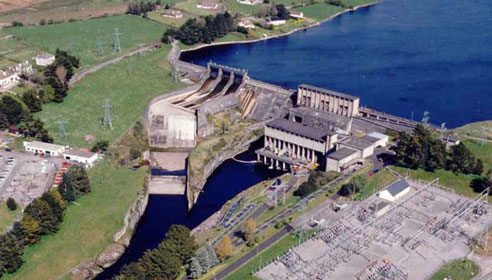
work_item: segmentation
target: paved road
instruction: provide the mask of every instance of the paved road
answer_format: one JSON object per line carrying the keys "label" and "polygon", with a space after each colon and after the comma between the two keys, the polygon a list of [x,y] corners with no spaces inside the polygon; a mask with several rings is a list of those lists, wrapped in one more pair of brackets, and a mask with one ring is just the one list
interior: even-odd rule
{"label": "paved road", "polygon": [[258,248],[253,250],[245,255],[235,262],[228,266],[223,270],[216,274],[212,279],[219,280],[225,277],[233,271],[241,266],[257,255],[267,248],[285,236],[289,233],[295,229],[290,226],[287,226],[270,238],[264,242],[258,245]]}

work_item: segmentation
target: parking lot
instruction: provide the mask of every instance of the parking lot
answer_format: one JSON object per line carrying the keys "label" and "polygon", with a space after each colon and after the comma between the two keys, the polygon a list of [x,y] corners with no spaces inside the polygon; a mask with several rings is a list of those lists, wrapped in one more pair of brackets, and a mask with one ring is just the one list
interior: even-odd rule
{"label": "parking lot", "polygon": [[368,280],[391,279],[427,279],[445,263],[452,260],[466,257],[471,250],[469,243],[470,239],[480,234],[482,226],[492,219],[492,208],[487,202],[466,198],[433,185],[410,181],[411,191],[402,198],[390,204],[383,212],[373,206],[382,200],[374,195],[358,204],[354,204],[334,215],[331,207],[317,212],[315,217],[326,221],[314,237],[290,250],[255,275],[261,279],[347,279]]}
{"label": "parking lot", "polygon": [[32,154],[12,152],[0,151],[0,201],[5,201],[10,197],[14,198],[16,202],[24,206],[30,202],[35,198],[40,196],[52,186],[54,175],[61,164],[62,160],[57,158],[41,158]]}

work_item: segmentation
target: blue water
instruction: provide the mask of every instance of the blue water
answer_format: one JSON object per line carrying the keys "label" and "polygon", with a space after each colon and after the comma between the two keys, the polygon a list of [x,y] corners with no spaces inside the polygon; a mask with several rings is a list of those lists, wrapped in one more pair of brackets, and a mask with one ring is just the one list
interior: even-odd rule
{"label": "blue water", "polygon": [[182,54],[182,59],[203,65],[210,60],[221,64],[247,69],[253,78],[292,88],[303,82],[359,96],[363,105],[407,118],[421,119],[424,111],[430,111],[431,122],[435,124],[446,122],[448,127],[456,127],[469,122],[492,119],[492,2],[487,0],[383,0],[379,4],[342,15],[317,27],[295,33],[288,36],[250,44],[237,44],[208,48]]}
{"label": "blue water", "polygon": [[[146,250],[154,248],[161,242],[170,226],[173,224],[180,224],[185,225],[191,229],[198,225],[217,211],[228,201],[243,190],[259,182],[279,175],[279,173],[254,164],[246,164],[237,162],[233,160],[227,160],[211,175],[198,199],[197,203],[191,212],[187,212],[187,203],[185,195],[151,195],[148,206],[138,225],[136,232],[127,251],[118,262],[98,275],[96,279],[109,279],[114,275],[118,273],[122,266],[138,259]],[[262,143],[256,142],[249,151],[237,156],[236,158],[249,161],[257,158],[252,151]]]}

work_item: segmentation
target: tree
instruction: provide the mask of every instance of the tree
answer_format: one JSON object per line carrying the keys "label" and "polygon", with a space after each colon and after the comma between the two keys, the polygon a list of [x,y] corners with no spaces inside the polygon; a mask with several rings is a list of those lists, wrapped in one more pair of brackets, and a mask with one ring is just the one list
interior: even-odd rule
{"label": "tree", "polygon": [[201,268],[201,273],[205,273],[213,266],[209,257],[209,255],[207,250],[205,247],[201,247],[201,248],[197,250],[195,259],[199,264]]}
{"label": "tree", "polygon": [[23,105],[22,101],[21,101],[16,98],[9,95],[4,95],[1,99],[0,108],[0,112],[4,114],[7,118],[9,124],[19,124],[20,122],[25,120],[29,114],[24,108]]}
{"label": "tree", "polygon": [[63,220],[63,210],[61,206],[55,198],[51,193],[52,192],[46,192],[41,196],[41,200],[45,201],[50,207],[52,211],[58,222],[59,223],[61,223]]}
{"label": "tree", "polygon": [[12,273],[19,269],[23,262],[22,258],[23,252],[23,246],[19,245],[15,236],[11,233],[7,233],[0,236],[0,277],[4,273]]}
{"label": "tree", "polygon": [[37,93],[35,89],[31,89],[26,92],[22,95],[22,100],[30,110],[32,113],[41,111],[42,109],[42,102]]}
{"label": "tree", "polygon": [[205,247],[207,251],[209,260],[210,262],[210,268],[215,266],[216,265],[220,263],[220,261],[217,256],[217,255],[212,246],[210,243],[207,243],[206,247]]}
{"label": "tree", "polygon": [[256,229],[256,224],[254,220],[250,218],[244,223],[242,231],[243,236],[245,240],[249,242],[250,241],[253,239],[253,236]]}
{"label": "tree", "polygon": [[67,179],[70,184],[71,184],[76,195],[84,194],[89,193],[91,189],[90,184],[90,183],[86,170],[82,165],[77,164],[73,164],[68,168],[67,172],[63,175],[63,180]]}
{"label": "tree", "polygon": [[66,208],[66,203],[63,199],[61,195],[57,189],[58,188],[51,188],[49,192],[53,197],[60,207],[63,212]]}
{"label": "tree", "polygon": [[11,197],[10,196],[7,200],[7,206],[11,211],[15,211],[17,208],[17,204],[15,200]]}
{"label": "tree", "polygon": [[488,188],[489,188],[489,195],[492,194],[492,178],[487,178],[489,177],[481,176],[483,177],[475,178],[473,179],[470,184],[471,187],[475,192],[480,193],[484,191]]}
{"label": "tree", "polygon": [[47,202],[42,199],[36,198],[38,199],[34,199],[25,209],[23,214],[28,215],[38,222],[41,234],[48,234],[53,233],[58,231],[59,227],[60,219]]}
{"label": "tree", "polygon": [[62,178],[62,181],[58,188],[58,190],[61,196],[65,202],[70,202],[75,201],[76,197],[75,191],[72,184],[70,177],[68,177],[65,172]]}
{"label": "tree", "polygon": [[290,15],[290,13],[287,9],[283,4],[280,4],[275,6],[277,11],[277,18],[282,19],[288,19]]}
{"label": "tree", "polygon": [[115,277],[116,280],[144,280],[149,279],[149,278],[146,272],[139,266],[137,262],[134,262],[124,266],[123,267],[120,273],[120,274]]}
{"label": "tree", "polygon": [[231,240],[229,236],[228,235],[224,235],[220,243],[215,247],[215,251],[219,259],[222,261],[233,255],[233,249]]}
{"label": "tree", "polygon": [[20,225],[22,229],[22,233],[24,238],[24,244],[26,245],[30,245],[38,243],[40,239],[41,231],[40,227],[37,221],[29,215],[25,214],[22,219],[20,223]]}
{"label": "tree", "polygon": [[196,258],[191,258],[189,268],[189,274],[192,279],[198,279],[202,274],[203,269],[199,262],[198,262]]}
{"label": "tree", "polygon": [[131,160],[135,160],[138,159],[141,155],[141,151],[139,149],[135,148],[132,147],[130,150],[130,158]]}
{"label": "tree", "polygon": [[109,144],[110,143],[106,140],[99,140],[92,146],[91,151],[94,152],[101,152],[103,153],[107,151]]}
{"label": "tree", "polygon": [[171,225],[171,226],[167,233],[164,241],[159,245],[159,249],[172,253],[174,255],[178,256],[182,264],[187,263],[195,254],[195,252],[198,247],[190,231],[187,227],[180,225]]}
{"label": "tree", "polygon": [[173,280],[177,278],[180,274],[182,270],[182,264],[178,255],[171,252],[160,248],[152,251],[147,251],[138,262],[139,265],[143,270],[148,278],[145,279],[160,279]]}

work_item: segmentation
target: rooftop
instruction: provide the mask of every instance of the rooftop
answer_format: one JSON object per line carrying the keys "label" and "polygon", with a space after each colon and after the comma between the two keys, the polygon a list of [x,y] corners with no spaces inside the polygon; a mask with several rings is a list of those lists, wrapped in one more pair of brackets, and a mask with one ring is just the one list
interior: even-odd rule
{"label": "rooftop", "polygon": [[387,189],[392,196],[395,196],[401,192],[411,186],[409,184],[406,180],[398,180],[387,188]]}
{"label": "rooftop", "polygon": [[329,95],[337,96],[343,98],[351,100],[357,100],[360,98],[358,97],[342,93],[337,92],[330,90],[305,84],[298,85],[300,86],[298,87],[301,88]]}
{"label": "rooftop", "polygon": [[325,137],[329,135],[333,135],[337,133],[331,131],[318,129],[295,122],[280,118],[267,123],[266,126],[284,131],[322,142],[325,141]]}
{"label": "rooftop", "polygon": [[366,141],[366,140],[359,138],[349,137],[349,140],[342,142],[339,143],[348,146],[352,148],[359,149],[365,149],[373,145],[375,143],[369,142]]}
{"label": "rooftop", "polygon": [[371,136],[367,135],[361,138],[360,139],[360,140],[370,143],[374,144],[375,143],[380,140],[382,139]]}
{"label": "rooftop", "polygon": [[47,53],[45,53],[38,55],[37,58],[46,59],[50,59],[55,57],[55,55]]}
{"label": "rooftop", "polygon": [[26,146],[35,147],[40,149],[47,150],[56,151],[64,148],[64,146],[48,143],[38,141],[34,141],[30,142],[24,141],[24,146]]}
{"label": "rooftop", "polygon": [[330,154],[329,153],[328,158],[329,158],[337,160],[341,160],[350,156],[357,152],[358,151],[347,148],[342,148]]}
{"label": "rooftop", "polygon": [[367,135],[375,138],[382,139],[388,138],[388,136],[384,134],[377,132],[373,132],[371,133],[370,133]]}
{"label": "rooftop", "polygon": [[64,153],[65,155],[72,156],[76,156],[80,157],[89,158],[93,157],[96,154],[88,151],[78,149],[76,150],[69,150]]}

